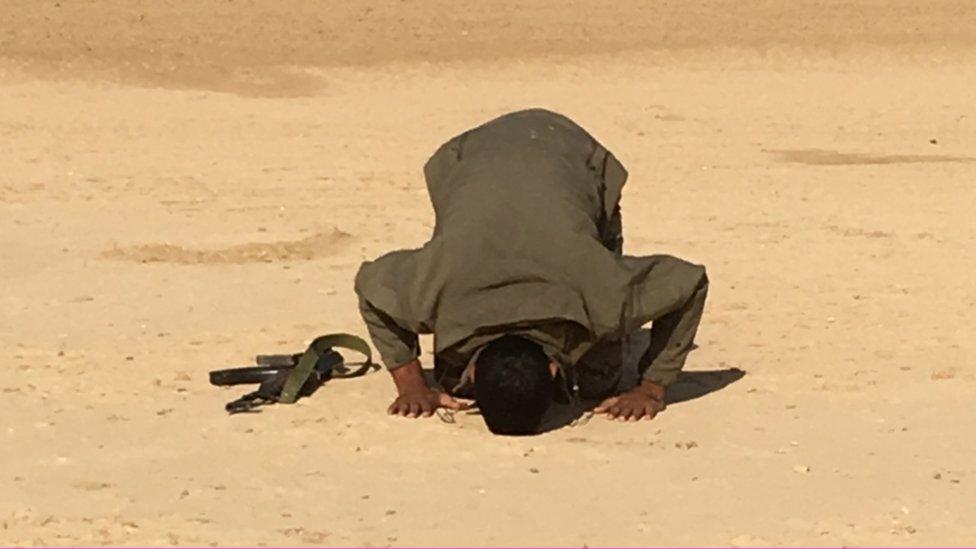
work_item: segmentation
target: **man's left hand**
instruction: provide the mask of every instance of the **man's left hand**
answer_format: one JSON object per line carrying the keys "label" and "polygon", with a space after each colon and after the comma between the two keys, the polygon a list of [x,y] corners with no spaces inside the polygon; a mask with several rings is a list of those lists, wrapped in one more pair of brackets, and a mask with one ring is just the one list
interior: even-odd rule
{"label": "man's left hand", "polygon": [[644,379],[642,383],[632,389],[617,396],[611,397],[605,400],[592,411],[598,414],[606,414],[607,419],[623,421],[637,421],[641,419],[650,420],[665,408],[664,398],[665,387]]}

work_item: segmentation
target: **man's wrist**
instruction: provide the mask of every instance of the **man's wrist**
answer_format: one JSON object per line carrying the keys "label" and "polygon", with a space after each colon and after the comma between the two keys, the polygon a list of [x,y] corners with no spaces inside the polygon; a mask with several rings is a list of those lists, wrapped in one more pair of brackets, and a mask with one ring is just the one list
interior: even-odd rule
{"label": "man's wrist", "polygon": [[425,380],[419,358],[410,362],[389,371],[390,372],[399,394],[421,391],[429,389]]}
{"label": "man's wrist", "polygon": [[638,393],[643,394],[652,398],[655,400],[663,401],[665,394],[665,387],[662,385],[648,379],[643,379],[633,390]]}

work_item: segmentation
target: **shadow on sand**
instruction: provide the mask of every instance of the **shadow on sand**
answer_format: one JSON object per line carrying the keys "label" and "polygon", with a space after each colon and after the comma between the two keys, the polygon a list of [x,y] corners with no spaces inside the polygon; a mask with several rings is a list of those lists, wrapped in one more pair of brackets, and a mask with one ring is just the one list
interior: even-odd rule
{"label": "shadow on sand", "polygon": [[[664,402],[669,406],[699,398],[720,390],[747,375],[745,371],[733,367],[715,370],[687,371],[680,372],[677,379],[667,390]],[[584,401],[574,404],[553,404],[543,421],[542,432],[554,430],[565,426],[586,423],[590,418],[590,411],[600,402],[594,401]],[[644,328],[632,336],[626,349],[621,382],[617,391],[623,391],[637,385],[639,377],[639,361],[650,342],[651,329]]]}
{"label": "shadow on sand", "polygon": [[[745,376],[746,372],[737,368],[724,368],[726,369],[681,372],[675,382],[667,389],[665,401],[668,406],[700,398],[724,388]],[[589,413],[599,402],[595,401],[583,401],[575,404],[553,404],[544,419],[541,428],[541,432],[547,432],[580,422],[588,421]]]}
{"label": "shadow on sand", "polygon": [[681,372],[676,382],[667,389],[665,400],[668,405],[675,404],[699,398],[711,393],[722,389],[745,376],[746,372],[737,368],[727,368],[718,370],[696,371]]}

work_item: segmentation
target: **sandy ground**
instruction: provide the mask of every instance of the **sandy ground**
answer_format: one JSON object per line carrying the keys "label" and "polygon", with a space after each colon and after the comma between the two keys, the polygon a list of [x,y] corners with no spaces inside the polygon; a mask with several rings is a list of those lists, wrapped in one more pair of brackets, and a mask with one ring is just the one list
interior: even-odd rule
{"label": "sandy ground", "polygon": [[[0,544],[331,545],[972,545],[976,539],[975,405],[976,240],[976,15],[971,2],[663,2],[486,4],[459,12],[455,2],[97,2],[9,0],[0,10],[0,352],[4,365],[0,424]],[[389,249],[422,244],[433,223],[420,168],[441,141],[496,114],[531,106],[546,106],[577,119],[611,148],[632,172],[623,203],[628,253],[673,253],[707,265],[713,285],[691,370],[719,372],[740,367],[746,377],[702,397],[675,404],[651,423],[617,424],[598,419],[529,439],[492,438],[476,416],[409,421],[384,415],[393,388],[385,373],[329,384],[311,399],[255,415],[227,417],[222,404],[244,391],[209,387],[207,370],[249,362],[255,353],[295,351],[320,332],[364,332],[350,285],[359,263]]]}

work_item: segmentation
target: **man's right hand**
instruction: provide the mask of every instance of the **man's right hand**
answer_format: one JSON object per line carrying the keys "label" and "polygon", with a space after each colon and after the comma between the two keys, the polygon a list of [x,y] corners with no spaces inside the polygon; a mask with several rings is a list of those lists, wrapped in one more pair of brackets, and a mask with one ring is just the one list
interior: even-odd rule
{"label": "man's right hand", "polygon": [[427,417],[431,416],[435,410],[442,407],[457,410],[463,409],[463,405],[451,396],[441,391],[431,389],[427,386],[419,360],[414,360],[390,371],[398,392],[398,396],[387,410],[390,415],[397,415],[414,418],[422,416]]}
{"label": "man's right hand", "polygon": [[414,418],[422,416],[427,417],[431,416],[435,410],[442,407],[454,410],[459,410],[464,406],[451,396],[445,393],[427,388],[422,390],[412,391],[400,394],[388,408],[389,415],[397,415]]}

